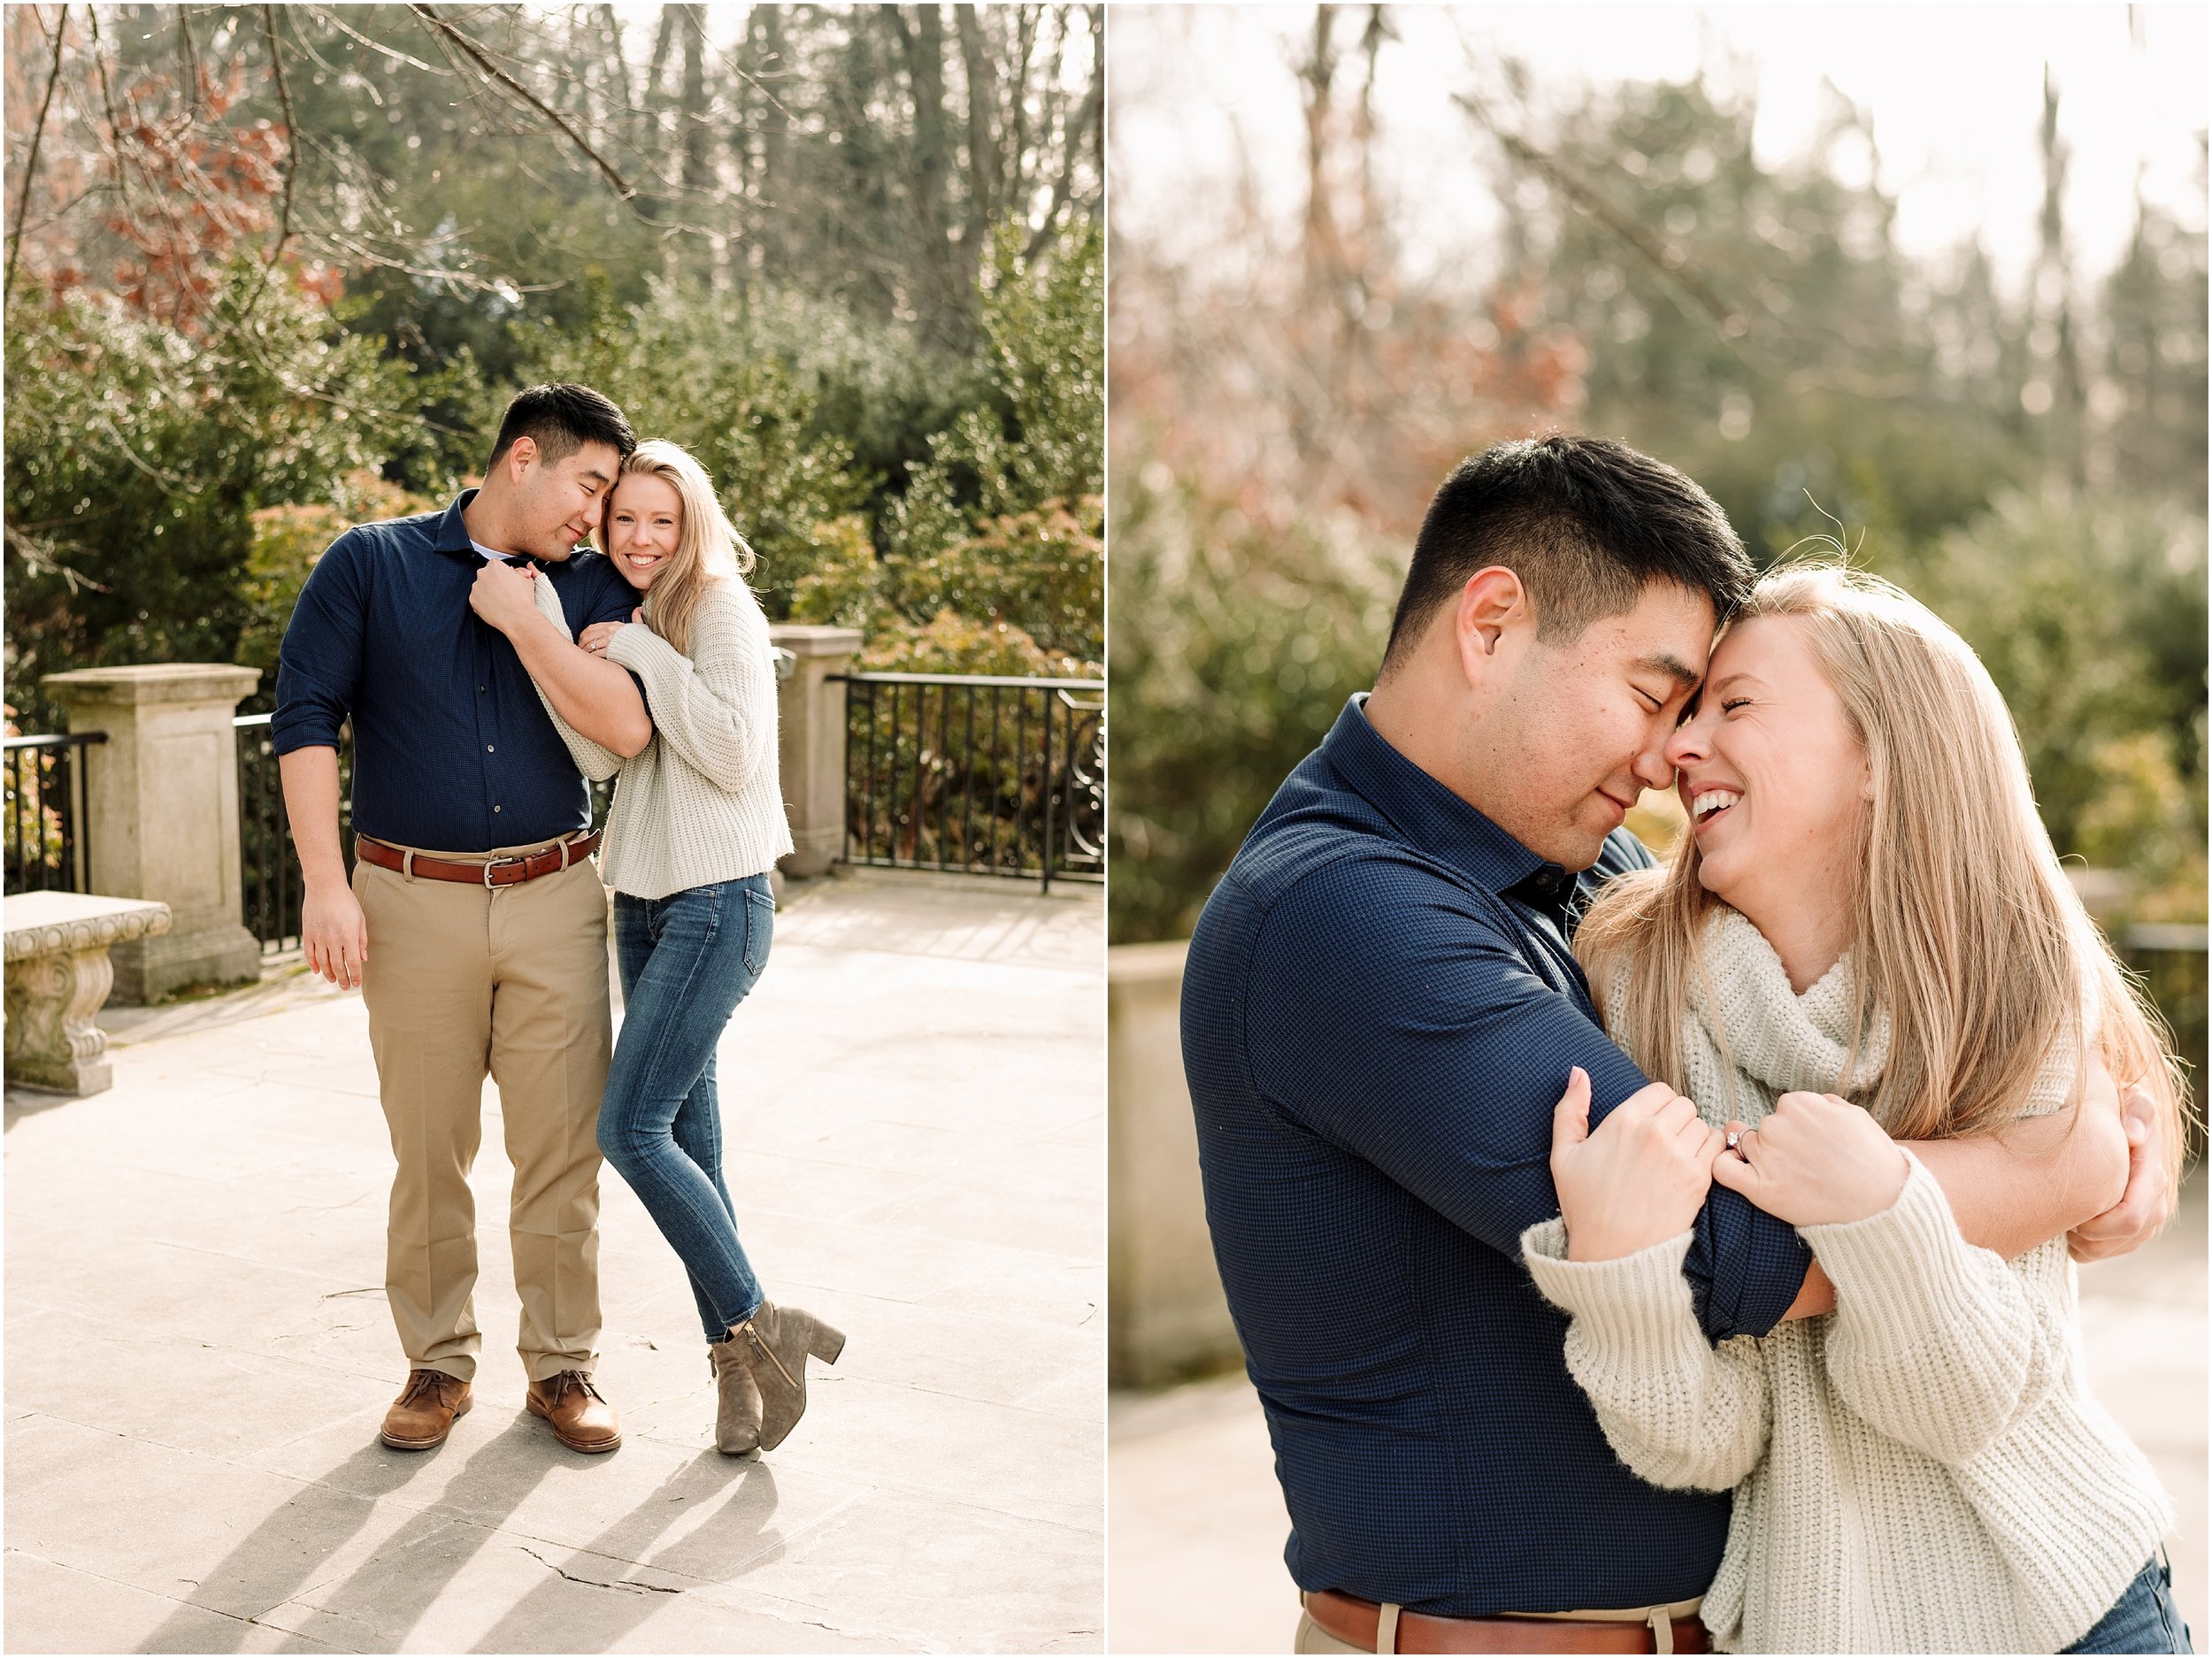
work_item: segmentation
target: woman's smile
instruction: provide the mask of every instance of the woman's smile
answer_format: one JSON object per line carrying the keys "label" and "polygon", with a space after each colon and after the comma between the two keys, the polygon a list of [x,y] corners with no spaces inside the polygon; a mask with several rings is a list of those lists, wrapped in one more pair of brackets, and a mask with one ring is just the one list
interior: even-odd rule
{"label": "woman's smile", "polygon": [[1694,786],[1686,778],[1679,787],[1680,793],[1692,820],[1694,833],[1701,837],[1706,828],[1731,810],[1743,797],[1741,791],[1709,785]]}
{"label": "woman's smile", "polygon": [[611,559],[629,585],[645,591],[675,559],[683,536],[683,501],[672,484],[655,472],[625,472],[610,499],[607,512],[607,542]]}

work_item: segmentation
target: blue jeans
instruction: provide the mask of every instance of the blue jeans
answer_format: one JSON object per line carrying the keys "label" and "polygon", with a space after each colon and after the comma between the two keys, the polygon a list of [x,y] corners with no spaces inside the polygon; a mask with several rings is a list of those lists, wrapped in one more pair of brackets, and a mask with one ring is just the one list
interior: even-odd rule
{"label": "blue jeans", "polygon": [[2182,1621],[2170,1594],[2170,1570],[2163,1559],[2152,1559],[2123,1593],[2113,1607],[2079,1641],[2063,1650],[2070,1654],[2188,1654],[2193,1651],[2187,1625]]}
{"label": "blue jeans", "polygon": [[599,1112],[597,1135],[601,1152],[633,1187],[687,1270],[707,1337],[717,1341],[757,1309],[764,1295],[741,1244],[723,1172],[714,1054],[728,1019],[765,967],[772,933],[774,904],[766,874],[685,889],[655,901],[617,893],[614,931],[626,1009]]}

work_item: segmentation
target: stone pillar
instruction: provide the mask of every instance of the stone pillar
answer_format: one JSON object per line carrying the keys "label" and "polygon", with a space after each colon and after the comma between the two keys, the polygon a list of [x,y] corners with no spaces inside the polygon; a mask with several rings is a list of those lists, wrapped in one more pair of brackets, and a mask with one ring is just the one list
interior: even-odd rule
{"label": "stone pillar", "polygon": [[846,672],[864,638],[860,631],[853,628],[785,624],[771,626],[772,643],[794,653],[792,673],[779,683],[779,758],[781,784],[795,849],[781,864],[792,876],[821,876],[842,854],[845,829],[846,686],[829,682],[829,676]]}
{"label": "stone pillar", "polygon": [[83,828],[90,888],[100,895],[157,901],[169,906],[173,922],[167,934],[118,943],[112,949],[115,1002],[144,1003],[190,985],[245,983],[259,977],[260,943],[243,925],[234,707],[257,684],[260,671],[227,664],[178,664],[73,671],[43,677],[46,692],[66,710],[72,733],[104,731],[109,741],[85,749],[88,817]]}
{"label": "stone pillar", "polygon": [[119,944],[166,932],[172,918],[163,903],[42,891],[12,898],[6,902],[5,1057],[8,1083],[81,1097],[104,1091],[113,1083],[105,1033],[93,1021],[113,984],[111,949]]}
{"label": "stone pillar", "polygon": [[1216,1269],[1204,1210],[1194,1118],[1181,1063],[1179,1000],[1187,944],[1176,942],[1117,947],[1109,950],[1109,1378],[1116,1386],[1151,1386],[1237,1363],[1242,1355]]}

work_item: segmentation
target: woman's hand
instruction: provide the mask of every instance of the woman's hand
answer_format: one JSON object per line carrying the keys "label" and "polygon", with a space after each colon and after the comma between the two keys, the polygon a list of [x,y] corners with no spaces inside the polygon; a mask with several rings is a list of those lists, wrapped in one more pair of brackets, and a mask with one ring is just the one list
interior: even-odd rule
{"label": "woman's hand", "polygon": [[1663,1084],[1650,1084],[1617,1107],[1593,1133],[1588,1125],[1590,1084],[1587,1073],[1577,1066],[1555,1113],[1550,1165],[1568,1235],[1568,1259],[1580,1263],[1616,1259],[1673,1238],[1690,1228],[1709,1189],[1712,1166],[1723,1137],[1699,1120],[1694,1103]]}
{"label": "woman's hand", "polygon": [[642,622],[642,606],[634,608],[629,624],[616,622],[603,622],[592,624],[584,629],[578,640],[579,645],[588,653],[603,657],[615,634],[624,626]]}
{"label": "woman's hand", "polygon": [[[2157,1233],[2170,1217],[2172,1206],[2169,1187],[2162,1120],[2153,1095],[2139,1085],[2131,1085],[2121,1097],[2121,1119],[2128,1148],[2127,1179],[2122,1196],[2111,1208],[2073,1228],[2069,1234],[2070,1253],[2077,1262],[2093,1262],[2131,1252]],[[2084,1110],[2097,1109],[2093,1102],[2085,1102]],[[2093,1071],[2101,1067],[2093,1054]],[[2093,1074],[2092,1095],[2098,1086]]]}
{"label": "woman's hand", "polygon": [[1905,1155],[1868,1111],[1835,1095],[1798,1092],[1783,1094],[1773,1111],[1755,1131],[1732,1122],[1729,1133],[1739,1136],[1737,1150],[1722,1149],[1710,1165],[1713,1180],[1742,1194],[1760,1208],[1796,1227],[1865,1220],[1893,1205],[1910,1171]]}
{"label": "woman's hand", "polygon": [[484,622],[507,635],[538,614],[532,583],[539,578],[535,567],[514,565],[488,558],[477,572],[470,595],[470,607]]}

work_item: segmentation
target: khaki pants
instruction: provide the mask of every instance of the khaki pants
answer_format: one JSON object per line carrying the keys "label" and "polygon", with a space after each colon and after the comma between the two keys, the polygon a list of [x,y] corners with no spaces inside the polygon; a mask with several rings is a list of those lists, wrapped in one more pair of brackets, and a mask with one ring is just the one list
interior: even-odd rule
{"label": "khaki pants", "polygon": [[1292,1651],[1300,1654],[1338,1654],[1363,1653],[1365,1649],[1340,1639],[1315,1623],[1310,1616],[1302,1609]]}
{"label": "khaki pants", "polygon": [[480,1140],[481,1086],[488,1071],[499,1086],[506,1149],[514,1171],[509,1224],[521,1316],[518,1347],[530,1380],[595,1367],[601,1320],[597,1281],[597,1115],[611,1050],[604,888],[588,859],[566,871],[495,889],[404,875],[358,862],[352,879],[369,933],[362,989],[396,1167],[388,1214],[387,1286],[394,1322],[411,1366],[472,1378],[480,1342],[472,1301],[478,1265],[470,1172]]}

